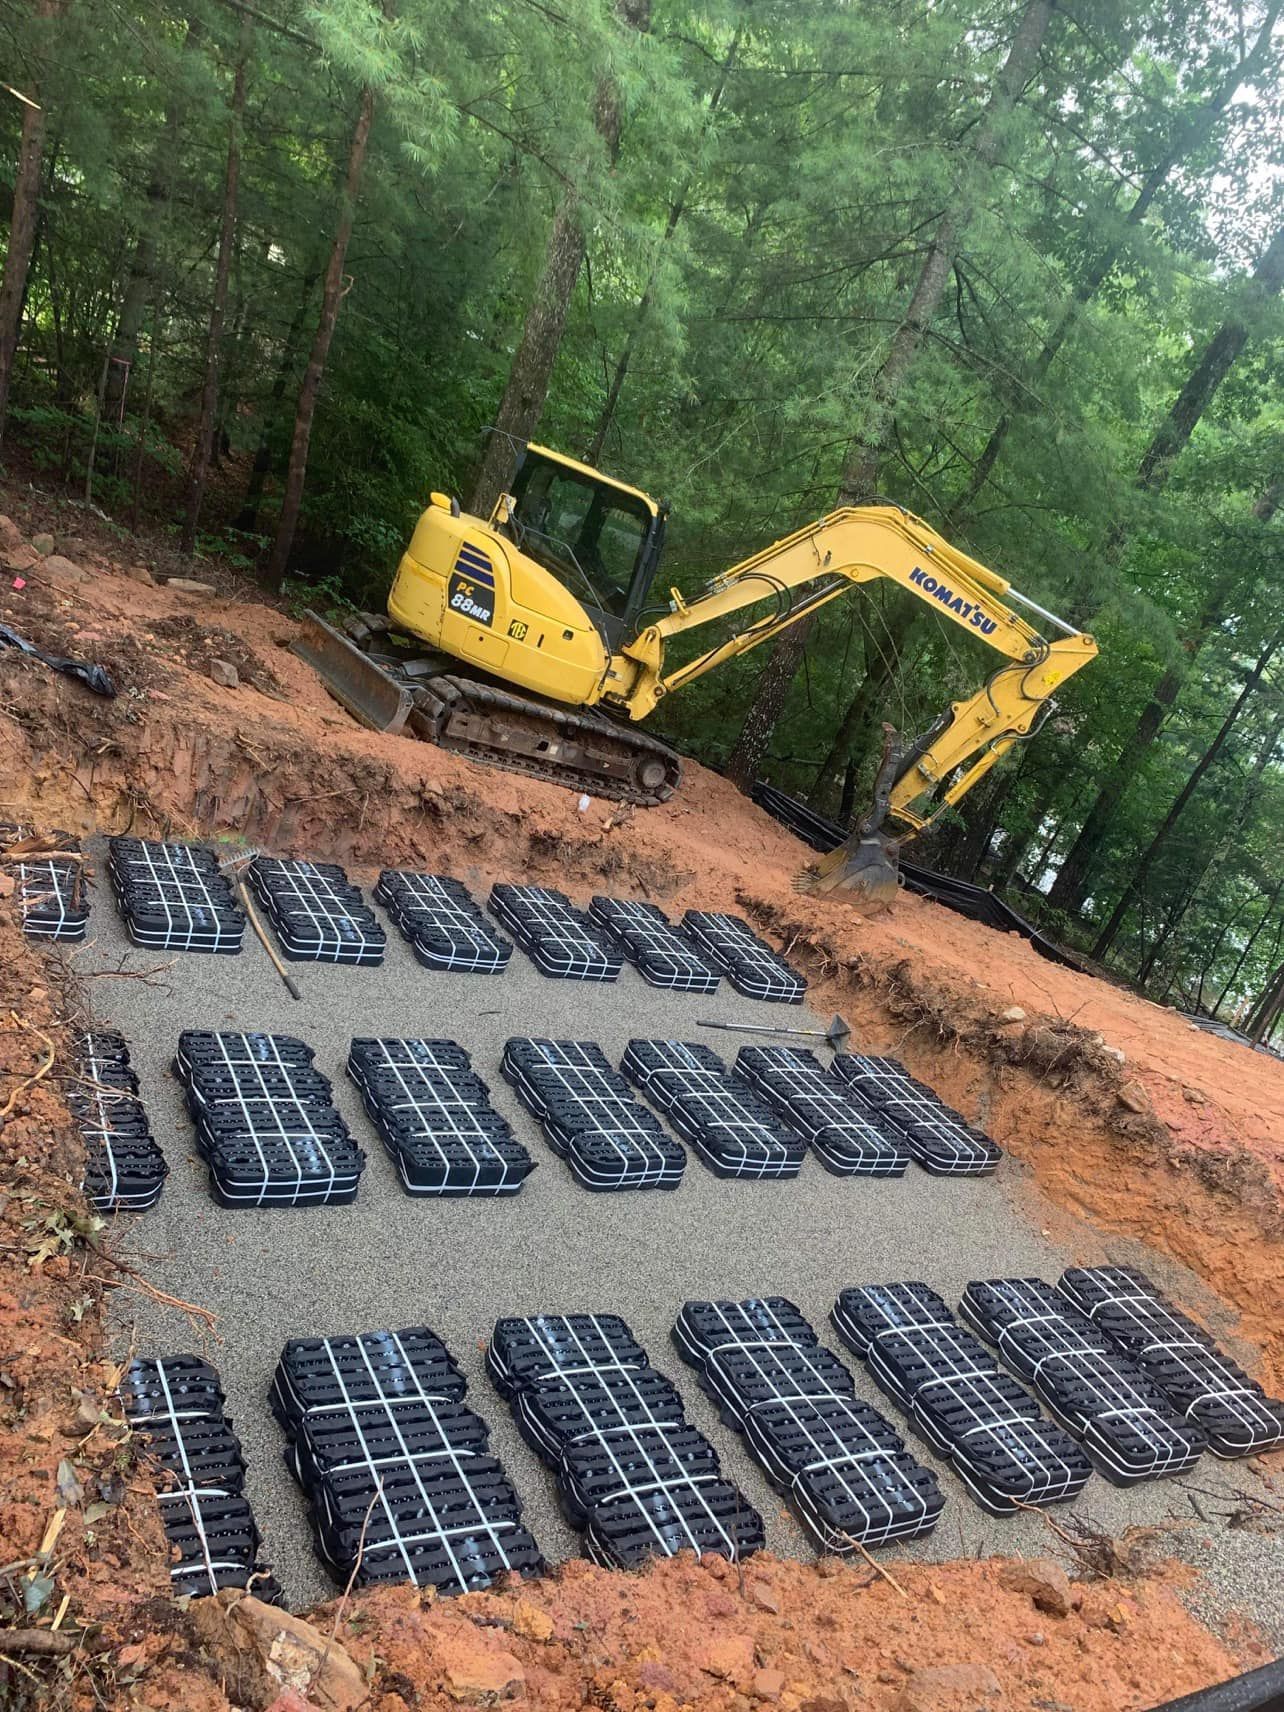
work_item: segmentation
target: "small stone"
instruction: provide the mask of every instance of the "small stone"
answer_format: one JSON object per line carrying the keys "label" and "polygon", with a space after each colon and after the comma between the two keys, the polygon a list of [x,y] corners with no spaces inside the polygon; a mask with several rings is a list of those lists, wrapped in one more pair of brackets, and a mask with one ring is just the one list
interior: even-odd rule
{"label": "small stone", "polygon": [[541,1642],[548,1641],[553,1635],[555,1625],[550,1615],[529,1601],[524,1599],[518,1601],[513,1615],[512,1627],[514,1632],[527,1638]]}
{"label": "small stone", "polygon": [[1122,1086],[1117,1093],[1117,1098],[1120,1104],[1130,1111],[1139,1114],[1144,1114],[1150,1112],[1150,1100],[1143,1086],[1138,1081],[1130,1081]]}
{"label": "small stone", "polygon": [[1047,1636],[1041,1631],[1033,1631],[1025,1636],[1026,1644],[1032,1647],[1041,1648],[1047,1644]]}
{"label": "small stone", "polygon": [[155,586],[156,580],[148,566],[141,563],[135,563],[125,568],[124,575],[134,581],[150,586]]}
{"label": "small stone", "polygon": [[200,580],[181,577],[168,577],[165,586],[178,592],[202,595],[213,595],[217,593],[214,586]]}
{"label": "small stone", "polygon": [[1026,1020],[1027,1013],[1020,1005],[1012,1005],[999,1015],[997,1020],[1001,1024],[1014,1024]]}
{"label": "small stone", "polygon": [[42,562],[40,556],[26,543],[19,542],[15,547],[0,546],[0,559],[8,570],[20,576],[27,574],[38,569]]}
{"label": "small stone", "polygon": [[1121,1066],[1127,1062],[1126,1053],[1120,1048],[1108,1045],[1103,1043],[1101,1049],[1104,1055],[1108,1056]]}
{"label": "small stone", "polygon": [[46,532],[42,532],[34,535],[31,540],[31,546],[41,557],[46,557],[54,553],[55,547],[55,541],[52,535]]}
{"label": "small stone", "polygon": [[751,1692],[754,1698],[761,1701],[774,1702],[778,1700],[783,1690],[785,1681],[784,1673],[778,1669],[764,1668],[755,1672],[751,1684]]}
{"label": "small stone", "polygon": [[1065,1569],[1051,1558],[1038,1558],[1005,1565],[999,1575],[1000,1585],[1009,1590],[1028,1596],[1037,1609],[1062,1617],[1068,1616],[1073,1606],[1073,1591]]}
{"label": "small stone", "polygon": [[90,575],[74,562],[60,555],[51,554],[43,558],[39,568],[39,575],[59,587],[74,587],[90,582]]}
{"label": "small stone", "polygon": [[693,1657],[698,1667],[710,1675],[730,1681],[747,1679],[755,1669],[754,1642],[752,1636],[743,1634],[715,1635],[706,1638]]}
{"label": "small stone", "polygon": [[1187,1102],[1197,1106],[1207,1105],[1207,1099],[1201,1091],[1188,1086],[1182,1086],[1183,1097]]}
{"label": "small stone", "polygon": [[749,1591],[752,1602],[761,1610],[774,1614],[778,1614],[780,1609],[780,1602],[774,1590],[768,1582],[762,1581],[756,1581],[751,1584]]}
{"label": "small stone", "polygon": [[0,514],[0,550],[8,551],[18,549],[24,545],[24,538],[20,529],[10,517],[4,514]]}
{"label": "small stone", "polygon": [[519,1661],[509,1652],[484,1647],[471,1637],[451,1634],[438,1637],[433,1642],[435,1659],[441,1674],[441,1686],[449,1697],[463,1704],[486,1705],[525,1694],[525,1676]]}
{"label": "small stone", "polygon": [[237,687],[240,681],[238,671],[234,664],[222,659],[214,658],[210,660],[209,675],[214,682],[224,687],[232,688]]}
{"label": "small stone", "polygon": [[1002,1686],[994,1672],[984,1664],[956,1663],[916,1669],[893,1703],[894,1712],[973,1712],[987,1701],[1000,1701],[1003,1697]]}

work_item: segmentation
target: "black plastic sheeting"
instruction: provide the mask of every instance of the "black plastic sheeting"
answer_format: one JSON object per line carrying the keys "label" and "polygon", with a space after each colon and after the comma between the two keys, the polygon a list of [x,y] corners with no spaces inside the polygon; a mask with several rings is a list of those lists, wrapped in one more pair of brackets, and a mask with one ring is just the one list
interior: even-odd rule
{"label": "black plastic sheeting", "polygon": [[109,698],[115,697],[117,693],[114,683],[105,669],[100,665],[53,654],[34,644],[6,625],[0,624],[0,645],[13,646],[28,656],[38,659],[55,670],[78,679],[94,692]]}
{"label": "black plastic sheeting", "polygon": [[1152,1712],[1284,1712],[1284,1660],[1277,1660],[1257,1669],[1155,1708]]}
{"label": "black plastic sheeting", "polygon": [[[930,897],[961,914],[1000,931],[1020,933],[1038,953],[1053,962],[1083,973],[1092,973],[1085,962],[1048,939],[993,892],[901,859],[900,866],[901,879],[909,890]],[[752,800],[818,852],[826,855],[848,836],[843,828],[762,780],[752,786]]]}

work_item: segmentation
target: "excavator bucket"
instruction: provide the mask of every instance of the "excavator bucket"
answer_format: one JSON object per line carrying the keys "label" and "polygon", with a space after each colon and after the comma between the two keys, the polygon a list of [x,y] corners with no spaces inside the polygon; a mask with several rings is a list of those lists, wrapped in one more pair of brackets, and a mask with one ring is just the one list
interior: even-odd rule
{"label": "excavator bucket", "polygon": [[838,891],[851,891],[859,894],[871,903],[890,904],[896,897],[899,886],[899,842],[880,832],[866,834],[856,832],[817,863],[813,872],[803,878],[803,889],[816,894]]}
{"label": "excavator bucket", "polygon": [[881,830],[902,755],[893,726],[884,723],[884,749],[876,780],[872,810],[847,838],[798,877],[798,890],[816,894],[844,891],[854,893],[867,903],[891,906],[899,889],[899,841]]}

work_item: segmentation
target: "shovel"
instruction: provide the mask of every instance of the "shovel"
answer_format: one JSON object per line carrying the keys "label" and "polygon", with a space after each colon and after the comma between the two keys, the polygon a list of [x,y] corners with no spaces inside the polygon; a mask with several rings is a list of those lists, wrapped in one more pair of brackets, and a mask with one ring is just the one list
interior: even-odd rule
{"label": "shovel", "polygon": [[751,1024],[704,1020],[698,1020],[697,1026],[726,1031],[762,1034],[789,1035],[823,1039],[834,1051],[840,1051],[845,1047],[851,1035],[851,1028],[840,1015],[835,1013],[827,1028],[807,1028]]}

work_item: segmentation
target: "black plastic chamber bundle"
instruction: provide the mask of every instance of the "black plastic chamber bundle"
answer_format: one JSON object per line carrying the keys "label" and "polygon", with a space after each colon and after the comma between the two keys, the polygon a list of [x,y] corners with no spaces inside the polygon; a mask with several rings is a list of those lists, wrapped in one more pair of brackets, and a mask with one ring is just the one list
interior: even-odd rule
{"label": "black plastic chamber bundle", "polygon": [[516,1139],[506,1119],[491,1106],[489,1085],[472,1069],[470,1055],[454,1041],[438,1039],[362,1038],[352,1040],[347,1068],[408,1196],[505,1196],[517,1193],[535,1165],[527,1149]]}
{"label": "black plastic chamber bundle", "polygon": [[355,1199],[366,1157],[333,1104],[331,1082],[312,1064],[312,1050],[293,1036],[232,1032],[186,1031],[180,1037],[174,1067],[195,1125],[197,1148],[208,1166],[212,1196],[222,1206],[267,1208],[349,1203]]}
{"label": "black plastic chamber bundle", "polygon": [[522,1505],[501,1464],[489,1451],[489,1427],[464,1403],[467,1383],[447,1348],[429,1327],[290,1340],[284,1347],[269,1392],[270,1407],[289,1439],[285,1462],[308,1495],[317,1552],[340,1586],[406,1582],[451,1594],[485,1589],[506,1573],[538,1574],[545,1566],[537,1545],[521,1521]]}
{"label": "black plastic chamber bundle", "polygon": [[762,1547],[763,1519],[740,1491],[724,1478],[715,1448],[686,1418],[679,1393],[671,1381],[651,1367],[648,1355],[619,1316],[582,1313],[505,1318],[496,1323],[487,1354],[488,1372],[509,1402],[521,1433],[555,1473],[560,1506],[569,1523],[584,1534],[584,1554],[601,1565],[626,1569],[685,1550],[739,1559]]}
{"label": "black plastic chamber bundle", "polygon": [[489,908],[542,974],[554,978],[593,982],[613,982],[618,979],[624,958],[586,913],[576,909],[561,890],[497,882],[490,893]]}

